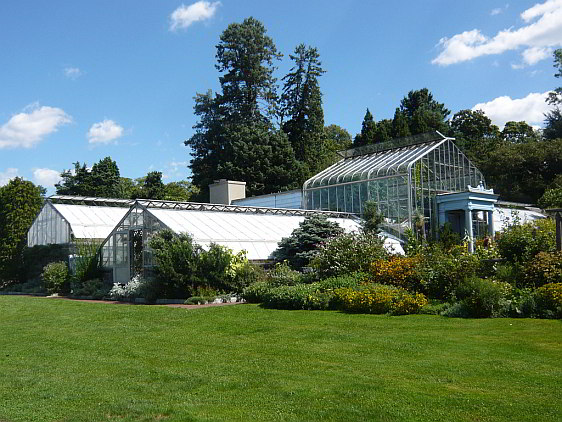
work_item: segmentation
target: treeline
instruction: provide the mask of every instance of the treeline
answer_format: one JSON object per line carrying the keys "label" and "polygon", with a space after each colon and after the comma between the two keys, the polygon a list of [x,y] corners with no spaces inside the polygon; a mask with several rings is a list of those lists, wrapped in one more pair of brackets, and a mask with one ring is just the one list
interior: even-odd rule
{"label": "treeline", "polygon": [[189,201],[194,194],[198,193],[198,189],[189,181],[183,181],[164,183],[162,179],[162,173],[158,171],[148,172],[146,176],[135,179],[121,177],[117,163],[110,158],[106,157],[93,165],[91,169],[87,167],[87,163],[74,162],[74,170],[66,170],[61,173],[61,181],[55,185],[56,193],[60,195],[67,195],[125,199],[135,199],[140,198],[147,199]]}
{"label": "treeline", "polygon": [[[394,118],[377,121],[368,108],[364,117],[361,132],[352,139],[347,131],[335,125],[325,127],[319,78],[325,73],[316,48],[300,44],[289,57],[294,65],[278,84],[273,72],[282,57],[262,23],[253,18],[247,18],[241,23],[231,23],[222,34],[216,48],[217,69],[221,88],[215,93],[196,94],[194,110],[200,121],[194,126],[195,134],[184,143],[191,149],[192,182],[200,188],[199,200],[208,201],[208,185],[217,179],[223,178],[247,181],[248,195],[258,195],[301,187],[304,181],[337,160],[336,150],[384,142],[391,139],[437,130],[446,135],[455,137],[459,146],[483,172],[489,185],[506,200],[535,203],[550,189],[562,188],[562,149],[562,118],[559,107],[562,94],[560,89],[553,91],[549,100],[555,107],[545,118],[546,128],[538,132],[525,122],[508,122],[502,131],[481,111],[462,110],[450,117],[450,110],[436,100],[427,88],[410,91],[395,109]],[[556,77],[561,77],[562,49],[554,53]],[[542,204],[551,205],[551,201],[542,200]]]}

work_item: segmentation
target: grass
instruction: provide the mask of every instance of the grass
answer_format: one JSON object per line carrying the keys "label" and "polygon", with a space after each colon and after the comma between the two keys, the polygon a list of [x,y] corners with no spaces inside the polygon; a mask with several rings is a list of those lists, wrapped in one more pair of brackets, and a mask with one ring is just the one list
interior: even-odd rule
{"label": "grass", "polygon": [[0,296],[0,421],[298,421],[559,421],[562,413],[562,321],[551,320],[507,319],[466,320],[426,315],[395,317],[347,314],[324,311],[290,311],[268,310],[252,305],[207,308],[192,310],[154,306],[111,305],[26,297]]}

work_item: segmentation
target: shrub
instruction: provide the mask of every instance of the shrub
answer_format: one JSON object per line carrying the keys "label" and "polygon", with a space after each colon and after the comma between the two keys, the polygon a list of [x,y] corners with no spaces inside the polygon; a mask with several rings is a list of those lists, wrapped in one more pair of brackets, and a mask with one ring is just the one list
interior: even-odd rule
{"label": "shrub", "polygon": [[393,285],[413,291],[419,291],[423,290],[419,269],[420,257],[410,257],[394,256],[387,260],[377,260],[371,264],[371,274],[375,282],[380,284]]}
{"label": "shrub", "polygon": [[185,300],[184,304],[189,305],[199,305],[206,304],[209,302],[207,298],[200,296],[193,296]]}
{"label": "shrub", "polygon": [[118,283],[114,283],[113,288],[108,292],[109,297],[113,300],[129,300],[142,297],[146,297],[146,288],[150,281],[143,278],[139,276],[136,276],[127,283],[128,284],[122,285]]}
{"label": "shrub", "polygon": [[242,297],[249,303],[262,303],[264,299],[266,293],[272,288],[268,282],[264,281],[259,281],[250,285],[244,289],[242,293]]}
{"label": "shrub", "polygon": [[556,252],[540,252],[527,262],[525,269],[525,284],[529,287],[539,287],[545,284],[554,283],[562,283],[562,252],[558,251]]}
{"label": "shrub", "polygon": [[421,249],[418,255],[420,261],[419,274],[425,293],[431,298],[446,300],[450,300],[454,294],[457,287],[463,279],[477,275],[480,264],[479,255],[470,253],[462,246],[457,246],[453,247],[449,250],[445,250],[438,245],[429,245]]}
{"label": "shrub", "polygon": [[[472,277],[462,281],[456,291],[457,299],[459,299],[459,303],[453,311],[458,311],[460,307],[466,314],[466,316],[480,318],[485,317],[500,316],[506,312],[509,306],[508,299],[512,292],[512,288],[510,284],[496,281],[489,279],[484,279],[476,277]],[[447,316],[458,316],[451,313],[450,311]]]}
{"label": "shrub", "polygon": [[533,317],[537,315],[537,307],[535,297],[535,292],[533,289],[526,288],[514,290],[510,301],[508,310],[507,315],[511,317],[527,317],[525,318]]}
{"label": "shrub", "polygon": [[270,270],[266,273],[265,279],[269,286],[274,287],[285,285],[295,285],[301,283],[302,274],[295,270],[291,269],[286,261],[279,263],[275,264],[274,268]]}
{"label": "shrub", "polygon": [[323,242],[333,237],[343,234],[343,230],[337,223],[329,221],[326,217],[320,216],[307,216],[292,233],[289,237],[283,238],[279,244],[277,249],[273,252],[273,256],[276,261],[282,262],[287,261],[289,266],[293,269],[298,270],[309,265],[310,260],[314,257],[317,247]]}
{"label": "shrub", "polygon": [[535,295],[537,310],[541,316],[549,318],[562,318],[562,283],[549,283],[537,289]]}
{"label": "shrub", "polygon": [[551,219],[542,219],[522,224],[516,224],[511,226],[503,232],[498,233],[496,241],[500,254],[511,262],[527,262],[540,252],[553,252],[556,250],[555,233],[555,222]]}
{"label": "shrub", "polygon": [[309,284],[299,284],[291,286],[282,286],[271,288],[264,294],[262,303],[264,306],[279,309],[303,309],[307,310],[322,309],[328,309],[330,299],[332,295],[329,293],[320,291],[318,282]]}
{"label": "shrub", "polygon": [[369,275],[365,273],[359,272],[354,272],[356,273],[346,274],[325,279],[318,283],[320,291],[334,290],[340,288],[355,288],[365,283],[369,282]]}
{"label": "shrub", "polygon": [[77,297],[91,297],[95,299],[101,299],[105,297],[109,294],[110,288],[104,284],[102,280],[98,279],[93,279],[91,280],[87,280],[84,282],[71,281],[71,295]]}
{"label": "shrub", "polygon": [[71,257],[71,265],[72,279],[81,283],[93,279],[100,278],[100,256],[98,253],[100,245],[100,242],[93,240],[77,240],[75,243],[75,253]]}
{"label": "shrub", "polygon": [[162,298],[186,298],[192,295],[198,285],[202,284],[199,278],[199,256],[202,250],[200,246],[194,243],[192,239],[189,235],[184,233],[176,235],[170,230],[163,230],[152,237],[149,244],[153,252],[156,263],[155,274],[156,275],[153,286],[153,295]]}
{"label": "shrub", "polygon": [[427,300],[425,296],[419,293],[415,294],[410,293],[403,288],[386,285],[374,284],[359,289],[343,288],[335,290],[335,301],[343,311],[354,312],[380,314],[390,313],[396,315],[409,314],[418,313],[422,307],[427,304]]}
{"label": "shrub", "polygon": [[310,265],[318,272],[319,279],[357,272],[369,272],[371,263],[375,260],[380,259],[387,259],[388,253],[384,248],[384,240],[375,234],[366,234],[348,233],[331,239],[325,242],[319,247],[316,255]]}
{"label": "shrub", "polygon": [[48,292],[52,294],[67,294],[69,291],[68,268],[66,263],[62,261],[59,261],[48,264],[45,266],[42,274],[42,278],[46,287]]}
{"label": "shrub", "polygon": [[265,281],[257,282],[244,289],[242,297],[248,302],[253,303],[262,303],[266,306],[275,308],[286,309],[336,309],[333,301],[335,289],[345,287],[355,288],[368,281],[368,275],[361,273],[354,273],[342,276],[329,278],[319,282],[304,284],[303,283],[288,285],[275,285]]}

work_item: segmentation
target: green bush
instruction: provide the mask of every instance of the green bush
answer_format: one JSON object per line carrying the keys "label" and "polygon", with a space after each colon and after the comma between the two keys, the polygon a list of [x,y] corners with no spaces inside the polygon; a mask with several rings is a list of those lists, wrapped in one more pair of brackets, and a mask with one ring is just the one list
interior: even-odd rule
{"label": "green bush", "polygon": [[299,271],[294,270],[290,268],[287,262],[276,263],[273,268],[266,272],[265,280],[271,287],[275,287],[285,285],[295,285],[301,283],[302,275]]}
{"label": "green bush", "polygon": [[100,268],[100,256],[99,254],[100,242],[93,240],[81,240],[75,242],[75,253],[73,257],[71,268],[72,268],[72,279],[80,283],[101,277]]}
{"label": "green bush", "polygon": [[299,270],[309,265],[311,259],[315,256],[318,246],[329,239],[343,234],[343,230],[337,223],[330,221],[325,216],[307,216],[291,234],[289,237],[282,239],[277,248],[272,254],[275,260],[279,262],[287,261],[288,264],[292,269]]}
{"label": "green bush", "polygon": [[87,280],[84,282],[71,281],[71,296],[80,297],[91,297],[95,299],[101,299],[109,295],[110,287],[104,284],[102,280],[98,279],[93,279],[91,280]]}
{"label": "green bush", "polygon": [[562,283],[562,252],[556,251],[558,252],[540,252],[528,261],[525,266],[525,276],[524,280],[527,287],[539,287],[545,284],[556,283]]}
{"label": "green bush", "polygon": [[212,242],[208,250],[201,250],[198,257],[198,263],[197,268],[198,276],[198,280],[208,286],[216,290],[223,291],[233,291],[240,290],[240,287],[234,285],[235,273],[230,271],[234,256],[231,250],[223,246],[213,243]]}
{"label": "green bush", "polygon": [[556,248],[555,229],[555,223],[553,219],[542,219],[522,224],[516,224],[511,226],[502,232],[498,233],[496,241],[500,254],[510,262],[527,262],[540,252],[555,252]]}
{"label": "green bush", "polygon": [[242,298],[246,300],[246,302],[251,303],[262,303],[267,292],[272,288],[270,284],[266,281],[259,281],[250,285],[243,290],[242,294]]}
{"label": "green bush", "polygon": [[510,301],[508,310],[507,315],[511,317],[520,317],[529,318],[537,316],[537,308],[535,296],[535,290],[528,288],[514,290]]}
{"label": "green bush", "polygon": [[330,300],[332,295],[327,292],[320,292],[318,283],[313,283],[309,284],[299,284],[291,286],[282,286],[270,288],[264,295],[262,303],[265,307],[269,307],[279,309],[300,309],[311,310],[328,309]]}
{"label": "green bush", "polygon": [[336,289],[335,292],[334,302],[338,305],[340,309],[349,312],[380,314],[386,314],[401,315],[418,313],[428,302],[425,296],[419,293],[413,294],[402,288],[388,285],[372,284],[357,289],[349,288]]}
{"label": "green bush", "polygon": [[63,261],[49,263],[45,266],[42,274],[42,278],[44,282],[46,288],[49,293],[54,294],[65,294],[69,293],[70,287],[69,283],[68,270],[67,264]]}
{"label": "green bush", "polygon": [[304,284],[279,285],[265,281],[256,282],[244,289],[242,297],[249,303],[262,303],[266,306],[275,308],[288,309],[334,309],[333,303],[334,291],[339,288],[346,287],[356,287],[364,283],[368,280],[368,276],[363,273],[354,273],[337,277],[332,277],[319,282]]}
{"label": "green bush", "polygon": [[548,318],[562,318],[562,283],[549,283],[537,289],[535,295],[537,310],[540,316]]}
{"label": "green bush", "polygon": [[420,265],[418,269],[418,275],[421,279],[424,291],[428,297],[443,300],[450,300],[459,284],[463,279],[477,275],[480,267],[480,260],[477,254],[468,253],[466,249],[462,246],[456,246],[446,251],[438,245],[428,245],[419,252]]}
{"label": "green bush", "polygon": [[207,298],[200,296],[193,296],[185,300],[184,304],[189,305],[200,305],[209,303],[208,298]]}
{"label": "green bush", "polygon": [[200,246],[194,243],[190,235],[183,233],[176,236],[171,230],[163,230],[152,237],[149,244],[153,252],[156,264],[155,271],[155,277],[151,294],[159,298],[187,298],[193,295],[197,286],[203,284],[199,278],[199,256],[202,250]]}
{"label": "green bush", "polygon": [[[462,281],[456,291],[456,295],[458,300],[458,304],[455,308],[455,312],[461,310],[465,312],[466,316],[479,318],[504,316],[510,304],[509,299],[512,293],[512,287],[510,284],[496,281],[489,279],[484,279],[476,277],[472,277]],[[447,316],[457,316],[450,312]]]}
{"label": "green bush", "polygon": [[366,283],[370,281],[368,274],[360,272],[354,272],[354,273],[331,277],[327,278],[323,280],[318,283],[320,291],[324,291],[333,290],[340,288],[354,288]]}
{"label": "green bush", "polygon": [[331,239],[320,245],[315,256],[310,264],[317,272],[319,279],[347,274],[355,272],[369,272],[371,263],[375,260],[384,259],[388,258],[388,253],[384,248],[384,241],[375,234],[365,234],[350,233],[341,235]]}

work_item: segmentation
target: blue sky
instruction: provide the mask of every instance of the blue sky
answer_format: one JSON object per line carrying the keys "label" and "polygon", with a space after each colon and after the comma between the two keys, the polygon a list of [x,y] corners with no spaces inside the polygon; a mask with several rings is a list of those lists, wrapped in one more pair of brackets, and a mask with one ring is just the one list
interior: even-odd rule
{"label": "blue sky", "polygon": [[16,175],[43,185],[53,194],[57,175],[77,161],[91,165],[108,155],[117,161],[122,176],[138,178],[153,170],[162,171],[167,182],[189,178],[189,151],[182,142],[193,134],[193,95],[219,87],[215,61],[215,46],[227,24],[252,16],[262,21],[284,57],[276,73],[279,79],[291,68],[288,56],[300,42],[317,47],[326,73],[321,79],[326,124],[339,124],[353,135],[358,132],[367,106],[378,120],[391,117],[407,91],[426,87],[454,113],[462,109],[481,108],[501,127],[507,120],[525,120],[534,125],[542,125],[545,93],[561,83],[554,78],[552,50],[562,47],[562,0],[505,2],[501,1],[404,1],[382,2],[349,0],[329,1],[265,1],[247,0],[207,2],[102,0],[50,1],[11,0],[0,2],[0,186]]}

